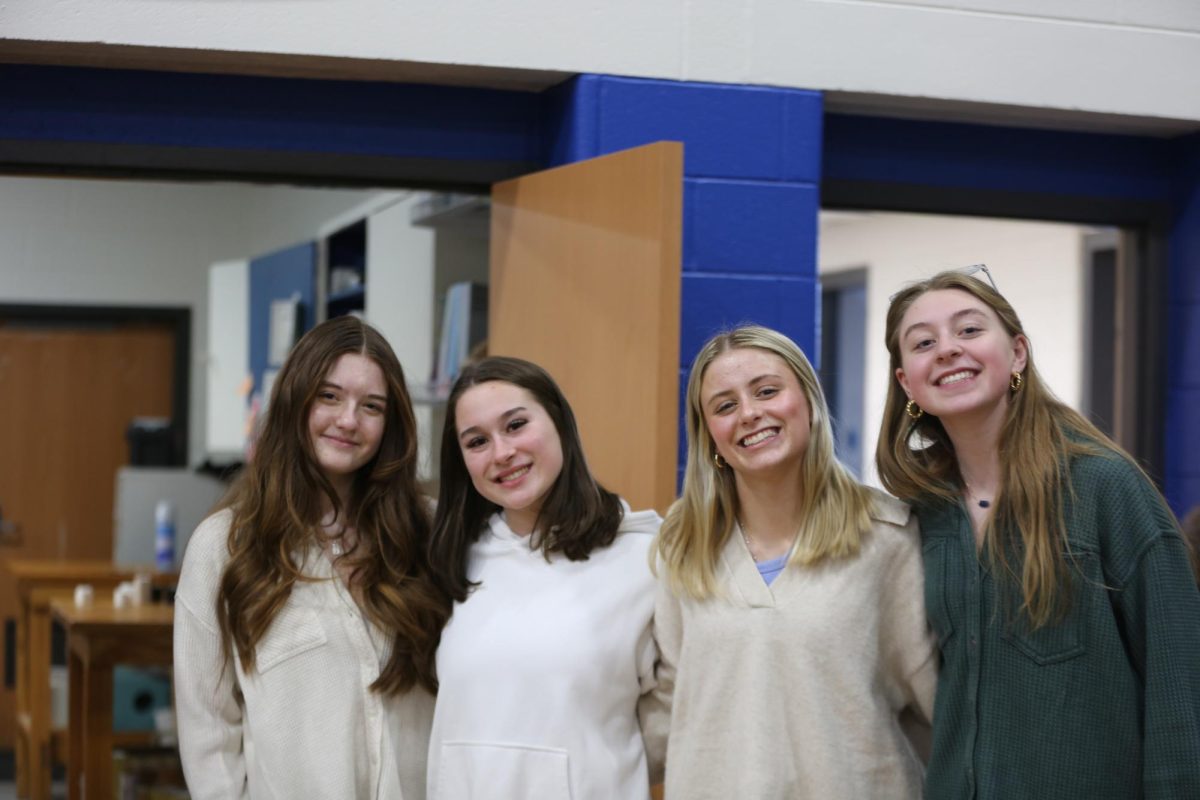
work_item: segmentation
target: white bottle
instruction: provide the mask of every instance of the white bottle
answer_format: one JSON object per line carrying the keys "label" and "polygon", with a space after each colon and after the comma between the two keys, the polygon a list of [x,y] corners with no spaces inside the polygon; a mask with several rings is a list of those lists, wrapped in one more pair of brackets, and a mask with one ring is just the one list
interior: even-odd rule
{"label": "white bottle", "polygon": [[175,514],[173,504],[168,500],[159,500],[155,510],[155,566],[161,572],[169,572],[174,570],[175,562]]}

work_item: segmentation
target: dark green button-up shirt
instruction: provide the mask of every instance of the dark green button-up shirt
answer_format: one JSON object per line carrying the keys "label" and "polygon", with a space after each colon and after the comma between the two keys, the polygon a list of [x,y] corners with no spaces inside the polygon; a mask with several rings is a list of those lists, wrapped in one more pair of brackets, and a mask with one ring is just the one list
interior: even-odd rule
{"label": "dark green button-up shirt", "polygon": [[976,551],[973,530],[962,505],[942,502],[916,506],[923,538],[927,613],[940,645],[941,667],[935,705],[933,752],[927,775],[926,796],[929,800],[1071,800],[1130,800],[1134,798],[1200,798],[1200,595],[1176,526],[1157,492],[1134,467],[1118,455],[1076,457],[1071,468],[1075,499],[1065,506],[1072,578],[1070,611],[1062,622],[1031,632],[1018,611],[1020,588],[1007,578],[1004,588]]}

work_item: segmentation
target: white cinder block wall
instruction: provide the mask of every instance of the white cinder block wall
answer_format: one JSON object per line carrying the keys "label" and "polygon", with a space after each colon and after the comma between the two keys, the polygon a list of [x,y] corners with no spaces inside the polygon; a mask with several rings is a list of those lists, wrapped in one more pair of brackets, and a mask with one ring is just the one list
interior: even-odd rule
{"label": "white cinder block wall", "polygon": [[[117,3],[88,0],[8,0],[0,10],[4,38],[46,44],[124,45],[296,56],[322,56],[742,83],[1187,120],[1200,120],[1200,4],[1190,0],[704,0],[517,0],[503,3],[481,0],[435,3],[398,0],[311,0],[301,4],[255,0],[123,0]],[[165,53],[158,65],[169,69],[178,59]],[[154,67],[153,54],[141,53],[139,63]]]}
{"label": "white cinder block wall", "polygon": [[844,270],[867,268],[866,351],[866,376],[863,403],[863,480],[878,486],[874,455],[889,378],[889,359],[883,340],[889,297],[908,283],[941,270],[986,262],[998,286],[1016,310],[1030,338],[1037,368],[1059,398],[1078,409],[1083,394],[1084,275],[1084,237],[1091,229],[1068,224],[910,214],[874,213],[833,215],[820,226],[819,269],[822,276]]}

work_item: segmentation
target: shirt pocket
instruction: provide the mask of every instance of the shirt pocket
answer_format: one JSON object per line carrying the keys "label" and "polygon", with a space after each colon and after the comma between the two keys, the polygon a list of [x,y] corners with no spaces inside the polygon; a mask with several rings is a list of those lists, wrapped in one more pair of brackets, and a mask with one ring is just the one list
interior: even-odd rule
{"label": "shirt pocket", "polygon": [[270,627],[256,649],[255,667],[258,674],[264,674],[295,657],[325,645],[328,640],[315,609],[287,604],[277,614]]}
{"label": "shirt pocket", "polygon": [[562,749],[501,743],[455,742],[442,743],[438,783],[437,800],[474,800],[482,798],[510,797],[533,798],[540,800],[570,800],[569,763],[568,751]]}
{"label": "shirt pocket", "polygon": [[1012,585],[1010,593],[1012,597],[1007,605],[1010,619],[1004,627],[1002,639],[1038,665],[1048,665],[1062,662],[1082,656],[1087,650],[1087,630],[1092,592],[1089,588],[1094,578],[1095,554],[1086,553],[1062,554],[1070,574],[1070,604],[1065,616],[1032,631],[1030,622],[1021,610],[1022,598],[1019,585]]}
{"label": "shirt pocket", "polygon": [[924,584],[926,613],[930,625],[937,637],[939,648],[943,648],[953,635],[954,627],[948,601],[949,588],[952,579],[950,559],[952,555],[950,545],[945,537],[929,538],[922,547],[925,576]]}

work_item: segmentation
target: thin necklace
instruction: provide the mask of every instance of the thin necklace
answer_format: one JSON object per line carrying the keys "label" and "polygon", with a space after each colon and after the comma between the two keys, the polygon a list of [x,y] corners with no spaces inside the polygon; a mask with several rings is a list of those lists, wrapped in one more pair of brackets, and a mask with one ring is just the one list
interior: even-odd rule
{"label": "thin necklace", "polygon": [[[750,536],[746,527],[740,518],[734,517],[742,533],[742,537],[753,560],[757,563],[762,560],[756,554],[756,549],[752,539]],[[790,553],[792,548],[795,544],[795,537],[792,543],[788,548],[786,552]]]}
{"label": "thin necklace", "polygon": [[742,532],[743,539],[752,558],[756,562],[758,561],[752,541],[744,524],[739,518],[737,521],[739,527]]}

